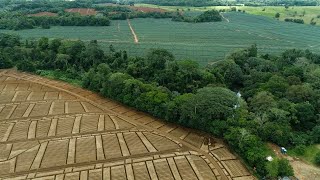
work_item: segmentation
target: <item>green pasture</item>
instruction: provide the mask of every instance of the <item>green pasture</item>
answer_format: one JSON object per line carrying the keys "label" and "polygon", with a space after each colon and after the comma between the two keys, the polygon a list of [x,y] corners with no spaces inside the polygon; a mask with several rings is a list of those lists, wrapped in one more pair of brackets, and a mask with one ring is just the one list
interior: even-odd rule
{"label": "green pasture", "polygon": [[111,43],[117,50],[126,50],[130,56],[143,55],[151,48],[163,48],[170,51],[179,59],[189,59],[196,60],[202,65],[223,59],[226,55],[235,50],[247,47],[253,44],[257,44],[260,53],[280,53],[287,49],[297,48],[304,49],[309,49],[316,53],[320,53],[320,26],[314,26],[282,22],[268,17],[252,15],[244,13],[223,13],[224,17],[228,19],[230,23],[225,20],[221,22],[203,23],[196,23],[174,22],[169,19],[154,19],[150,18],[142,19],[132,19],[131,23],[139,39],[139,44],[133,43],[133,37],[126,21],[112,21],[112,25],[107,27],[51,27],[51,29],[37,29],[14,31],[0,30],[0,32],[5,32],[16,33],[22,36],[24,39],[45,37],[56,38],[79,39],[84,41],[97,40],[104,49],[108,50]]}
{"label": "green pasture", "polygon": [[305,147],[304,152],[303,154],[298,153],[297,150],[298,152],[297,148],[295,149],[289,150],[289,155],[294,157],[298,157],[312,164],[316,163],[314,161],[316,154],[320,152],[320,144],[314,144],[316,145],[312,145]]}
{"label": "green pasture", "polygon": [[157,8],[161,8],[170,11],[178,11],[176,10],[187,12],[185,13],[191,12],[204,11],[212,9],[218,10],[223,9],[227,10],[231,8],[232,7],[236,7],[238,11],[238,9],[243,10],[247,13],[256,15],[260,15],[272,18],[274,18],[276,13],[280,13],[280,18],[278,19],[283,21],[286,18],[297,18],[302,19],[304,20],[306,24],[310,24],[311,19],[314,19],[315,22],[317,22],[317,25],[320,25],[320,18],[318,18],[318,15],[320,15],[320,6],[291,6],[287,9],[283,6],[260,6],[256,7],[248,6],[215,6],[199,7],[177,6],[162,6],[147,4],[137,4],[134,6],[148,7]]}

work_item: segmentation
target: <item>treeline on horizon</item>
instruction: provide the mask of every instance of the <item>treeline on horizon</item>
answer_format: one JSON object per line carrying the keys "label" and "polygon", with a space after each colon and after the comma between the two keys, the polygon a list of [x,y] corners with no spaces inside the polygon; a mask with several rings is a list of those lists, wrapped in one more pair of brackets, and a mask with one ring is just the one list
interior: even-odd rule
{"label": "treeline on horizon", "polygon": [[316,0],[236,0],[238,1],[230,0],[231,1],[225,0],[119,0],[121,1],[113,0],[93,0],[94,3],[115,3],[119,2],[122,4],[130,4],[131,2],[138,3],[142,3],[159,5],[166,6],[192,6],[196,7],[209,6],[228,6],[232,5],[243,4],[246,6],[277,6],[281,5],[296,6],[316,6],[320,3]]}
{"label": "treeline on horizon", "polygon": [[293,148],[298,148],[302,153],[307,145],[320,143],[320,125],[319,120],[320,100],[320,55],[304,50],[291,49],[284,51],[281,55],[259,54],[255,44],[248,48],[231,53],[223,61],[219,61],[205,67],[200,67],[197,62],[190,60],[177,60],[169,51],[162,49],[151,49],[145,57],[130,57],[125,50],[115,50],[112,45],[107,53],[99,47],[98,41],[87,42],[42,38],[38,40],[28,40],[22,41],[20,37],[14,35],[0,34],[0,68],[11,68],[15,66],[20,70],[71,82],[75,80],[80,83],[83,87],[167,121],[208,132],[217,137],[223,138],[246,162],[254,171],[259,178],[265,177],[270,178],[293,175],[293,171],[287,160],[279,159],[268,163],[265,158],[270,155],[265,142],[272,142],[278,145]]}
{"label": "treeline on horizon", "polygon": [[[76,0],[74,1],[70,1],[70,4],[81,4],[81,7],[88,8],[95,4],[107,3],[111,3],[123,5],[134,5],[134,3],[142,3],[159,5],[166,6],[192,6],[196,7],[209,6],[230,6],[242,4],[246,6],[285,6],[283,5],[292,6],[318,6],[319,2],[316,0],[236,0],[238,1],[230,0],[173,0]],[[0,7],[4,7],[8,5],[14,5],[28,3],[31,1],[23,0],[0,0]],[[37,0],[32,3],[53,3],[57,4],[66,2],[63,0]]]}
{"label": "treeline on horizon", "polygon": [[[110,20],[123,20],[137,18],[170,18],[174,21],[192,22],[196,23],[203,22],[210,22],[221,21],[222,19],[218,11],[213,10],[204,12],[204,13],[196,17],[187,17],[177,12],[148,12],[134,11],[128,7],[120,6],[102,6],[92,5],[92,3],[79,1],[65,2],[58,1],[58,2],[37,1],[35,2],[26,2],[10,6],[9,4],[7,11],[0,12],[0,29],[17,30],[39,28],[48,29],[52,26],[108,26],[111,24]],[[96,15],[81,15],[77,13],[72,13],[64,11],[69,8],[92,8],[100,12]],[[47,12],[56,13],[56,16],[32,16],[32,15],[40,12]]]}
{"label": "treeline on horizon", "polygon": [[[75,1],[68,2],[62,1],[53,1],[55,2],[47,1],[38,1],[34,2],[21,2],[16,4],[8,2],[6,5],[6,11],[0,12],[0,29],[18,30],[25,29],[30,29],[40,27],[46,29],[50,28],[50,26],[109,26],[110,22],[109,18],[102,16],[82,16],[77,13],[73,13],[65,12],[65,9],[72,8],[86,8],[91,7],[91,3],[82,1],[81,2]],[[40,16],[42,17],[34,16],[29,16],[29,15],[38,13],[40,12],[48,12],[57,13],[57,16]]]}

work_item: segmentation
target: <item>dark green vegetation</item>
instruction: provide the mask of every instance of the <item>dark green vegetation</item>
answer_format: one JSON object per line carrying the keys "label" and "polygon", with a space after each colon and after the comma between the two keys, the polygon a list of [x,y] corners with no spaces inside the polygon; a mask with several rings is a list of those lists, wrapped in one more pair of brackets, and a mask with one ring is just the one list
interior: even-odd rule
{"label": "dark green vegetation", "polygon": [[[29,29],[40,27],[47,29],[51,26],[58,26],[56,25],[65,26],[107,26],[111,24],[108,18],[103,16],[82,16],[76,13],[71,13],[65,12],[65,9],[72,8],[85,8],[90,7],[89,3],[75,1],[73,2],[68,2],[60,1],[54,2],[41,1],[37,2],[24,2],[17,4],[13,3],[6,6],[6,11],[0,12],[0,29],[14,29],[12,30]],[[39,17],[29,16],[29,14],[34,14],[41,12],[47,12],[58,13],[57,16],[45,16]]]}
{"label": "dark green vegetation", "polygon": [[205,12],[195,17],[187,17],[179,13],[177,13],[177,15],[172,18],[172,21],[187,22],[201,23],[202,22],[215,22],[222,21],[222,17],[218,11],[214,10],[208,10],[210,11],[205,11]]}
{"label": "dark green vegetation", "polygon": [[316,155],[314,160],[317,165],[320,166],[320,153],[319,151]]}
{"label": "dark green vegetation", "polygon": [[119,2],[125,4],[129,4],[130,2],[139,3],[143,3],[160,5],[167,6],[193,6],[197,7],[202,6],[214,6],[229,5],[244,4],[247,6],[252,5],[252,6],[279,5],[284,5],[284,4],[292,6],[314,6],[320,3],[316,0],[132,0],[128,1],[124,0],[116,1],[118,0],[93,0],[96,2]]}
{"label": "dark green vegetation", "polygon": [[[110,19],[115,20],[122,20],[136,18],[145,18],[149,17],[156,18],[172,18],[174,15],[174,13],[164,12],[147,12],[135,11],[127,7],[121,6],[100,6],[94,5],[89,1],[52,1],[45,1],[27,2],[22,1],[18,3],[12,2],[8,2],[4,7],[5,11],[0,11],[0,29],[18,30],[25,29],[31,29],[35,28],[40,27],[44,29],[48,29],[52,26],[110,26]],[[67,12],[66,10],[74,8],[85,8],[82,13]],[[86,10],[89,8],[98,12],[96,15],[95,13],[86,15]],[[53,15],[43,15],[35,16],[36,13],[42,13],[57,13]]]}
{"label": "dark green vegetation", "polygon": [[295,19],[287,18],[283,20],[286,22],[294,22],[295,23],[304,24],[304,20],[302,19]]}
{"label": "dark green vegetation", "polygon": [[[269,54],[257,55],[257,47],[254,45],[248,48],[232,53],[224,60],[210,65],[205,68],[200,68],[198,63],[190,60],[176,61],[174,57],[170,52],[160,49],[150,50],[146,57],[131,57],[124,51],[117,51],[111,45],[109,53],[105,53],[94,40],[87,44],[81,41],[73,41],[42,38],[37,41],[27,41],[23,42],[16,36],[1,34],[0,39],[1,68],[7,68],[15,66],[21,70],[40,74],[55,77],[68,81],[82,82],[83,87],[99,93],[168,121],[209,132],[216,136],[224,138],[228,143],[251,167],[255,167],[257,175],[273,177],[285,175],[292,175],[292,169],[286,160],[278,160],[271,163],[265,160],[266,156],[270,155],[265,144],[268,140],[281,146],[292,147],[320,143],[319,132],[320,127],[318,117],[320,104],[318,100],[320,87],[320,56],[311,52],[293,49],[285,51],[279,56],[274,56]],[[237,96],[235,92],[241,92],[242,96]]]}
{"label": "dark green vegetation", "polygon": [[283,177],[288,175],[289,174],[293,175],[293,170],[290,166],[289,161],[286,159],[276,159],[271,162],[267,164],[266,168],[268,172],[268,177]]}

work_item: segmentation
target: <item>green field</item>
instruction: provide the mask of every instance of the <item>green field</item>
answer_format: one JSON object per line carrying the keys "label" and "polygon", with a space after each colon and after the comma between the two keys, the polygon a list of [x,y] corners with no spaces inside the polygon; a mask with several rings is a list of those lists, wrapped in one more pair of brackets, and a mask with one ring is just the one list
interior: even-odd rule
{"label": "green field", "polygon": [[[280,18],[278,19],[283,21],[286,18],[294,18],[303,19],[305,22],[305,24],[310,24],[311,19],[314,18],[314,21],[318,24],[316,25],[320,25],[320,18],[318,18],[318,15],[320,15],[320,6],[292,6],[287,9],[283,6],[260,6],[256,7],[250,6],[231,6],[236,8],[237,9],[243,10],[247,13],[255,15],[260,15],[272,18],[274,18],[276,13],[280,13]],[[161,8],[170,11],[177,11],[178,8],[180,10],[178,11],[183,11],[187,13],[190,12],[199,12],[208,10],[212,9],[219,10],[223,9],[228,10],[232,7],[228,6],[218,6],[198,7],[176,6],[160,6],[148,4],[137,4],[134,6],[148,7],[157,8]]]}
{"label": "green field", "polygon": [[320,27],[316,26],[282,22],[266,17],[240,13],[225,13],[224,15],[229,21],[206,23],[196,23],[174,22],[169,19],[132,19],[131,23],[139,39],[139,43],[135,44],[130,30],[127,21],[112,21],[112,25],[108,27],[53,27],[50,29],[36,29],[16,31],[9,31],[1,30],[0,32],[7,32],[20,34],[24,38],[38,38],[44,36],[54,38],[80,39],[86,41],[97,39],[103,48],[107,50],[111,43],[118,49],[126,50],[132,55],[143,55],[149,48],[164,48],[170,50],[179,59],[190,59],[197,60],[202,65],[222,59],[229,53],[237,49],[247,47],[256,43],[261,53],[280,53],[286,49],[297,48],[305,49],[307,48],[315,52],[320,52]]}

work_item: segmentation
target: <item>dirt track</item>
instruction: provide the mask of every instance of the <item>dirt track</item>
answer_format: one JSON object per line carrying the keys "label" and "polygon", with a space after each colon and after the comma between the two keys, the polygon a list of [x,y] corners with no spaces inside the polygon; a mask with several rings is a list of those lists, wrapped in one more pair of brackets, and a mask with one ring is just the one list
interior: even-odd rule
{"label": "dirt track", "polygon": [[292,167],[293,167],[295,176],[300,180],[313,180],[320,179],[320,170],[319,168],[305,162],[296,158],[294,158],[290,156],[281,154],[279,150],[280,150],[280,147],[274,144],[270,143],[268,145],[272,150],[273,148],[274,153],[279,157],[288,159]]}
{"label": "dirt track", "polygon": [[137,36],[132,26],[131,25],[130,21],[131,20],[127,19],[128,25],[130,29],[133,36],[134,40],[135,43],[139,43],[138,37]]}
{"label": "dirt track", "polygon": [[217,140],[212,139],[212,145],[208,148],[207,141],[208,136],[195,131],[164,122],[108,99],[102,98],[98,95],[89,91],[61,82],[47,79],[37,76],[9,70],[0,72],[0,179],[24,178],[37,179],[157,179],[197,179],[201,180],[220,179],[253,179],[248,172],[236,157],[227,150],[224,145]]}

